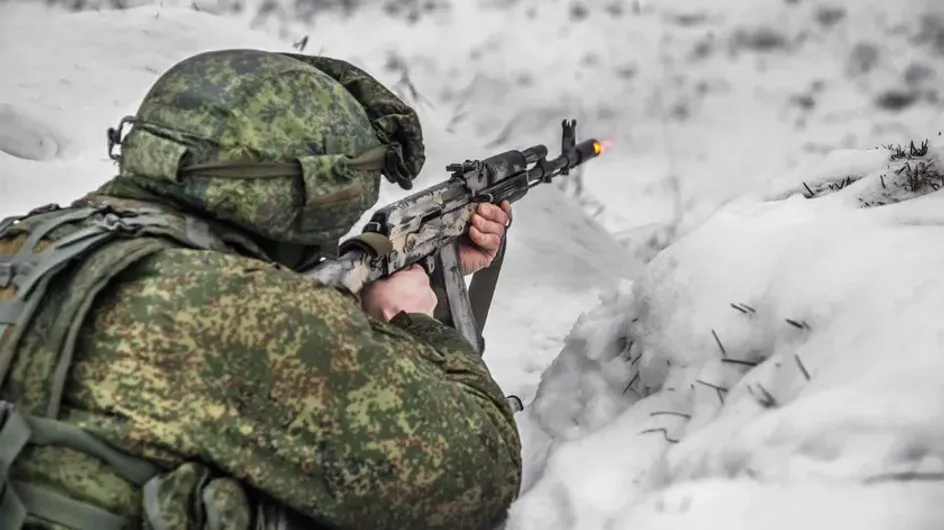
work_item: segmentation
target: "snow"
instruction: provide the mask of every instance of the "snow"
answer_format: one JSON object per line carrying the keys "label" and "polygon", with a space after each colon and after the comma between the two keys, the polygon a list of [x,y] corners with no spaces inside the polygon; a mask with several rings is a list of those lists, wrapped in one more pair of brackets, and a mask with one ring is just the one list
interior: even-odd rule
{"label": "snow", "polygon": [[[536,189],[516,207],[507,258],[486,329],[486,361],[506,393],[520,395],[527,409],[517,417],[524,444],[525,481],[503,530],[557,529],[600,530],[683,528],[939,528],[944,520],[944,390],[944,330],[935,310],[944,307],[944,201],[937,172],[944,145],[938,133],[942,105],[935,82],[944,65],[944,7],[934,0],[872,1],[701,0],[456,2],[411,22],[371,1],[352,16],[328,13],[302,17],[302,3],[280,2],[266,16],[249,0],[240,13],[230,13],[231,0],[133,0],[134,9],[112,10],[101,8],[69,15],[27,2],[0,2],[0,218],[49,202],[67,203],[109,178],[115,170],[105,151],[105,130],[134,109],[158,75],[183,57],[211,49],[240,47],[287,51],[307,35],[306,51],[347,59],[367,69],[420,109],[430,157],[417,187],[445,178],[444,165],[542,141],[556,152],[561,118],[578,118],[578,134],[610,140],[614,148],[585,167],[581,200],[573,200],[575,182]],[[931,138],[927,154],[911,152],[910,142]],[[406,193],[387,185],[381,204]],[[903,142],[900,155],[883,147]]]}
{"label": "snow", "polygon": [[[903,166],[940,160],[944,142],[937,141],[924,156],[890,162],[886,149],[836,155],[810,176],[850,175],[855,184],[811,200],[797,193],[778,200],[766,200],[759,194],[734,201],[651,261],[638,281],[582,318],[542,380],[534,402],[525,413],[526,492],[512,508],[506,530],[561,528],[794,528],[801,525],[817,528],[937,528],[944,519],[944,389],[939,380],[944,371],[944,328],[937,312],[944,306],[944,195],[929,186],[911,192]],[[873,196],[876,189],[897,190],[897,204],[862,208],[860,198]]]}
{"label": "snow", "polygon": [[[186,55],[226,47],[253,47],[272,50],[288,48],[281,40],[231,24],[217,24],[217,17],[192,11],[144,8],[119,11],[92,11],[70,14],[46,11],[41,5],[0,3],[0,71],[6,72],[0,84],[0,190],[0,216],[11,215],[40,204],[71,201],[113,176],[115,168],[106,153],[106,129],[117,125],[121,117],[132,114],[156,77]],[[213,32],[204,31],[212,24]]]}

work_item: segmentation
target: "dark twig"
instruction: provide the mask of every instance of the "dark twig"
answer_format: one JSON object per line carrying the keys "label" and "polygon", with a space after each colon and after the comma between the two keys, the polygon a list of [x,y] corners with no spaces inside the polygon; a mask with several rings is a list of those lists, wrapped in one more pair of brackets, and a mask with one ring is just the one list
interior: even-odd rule
{"label": "dark twig", "polygon": [[773,408],[778,405],[777,400],[759,383],[755,384],[762,395],[758,396],[750,385],[747,386],[749,393],[765,408]]}
{"label": "dark twig", "polygon": [[727,357],[726,351],[721,342],[718,336],[714,330],[712,328],[711,332],[714,338],[724,357]]}
{"label": "dark twig", "polygon": [[807,381],[811,381],[811,377],[808,371],[805,367],[799,355],[795,353],[794,357],[797,365],[799,369]]}
{"label": "dark twig", "polygon": [[812,198],[816,195],[815,194],[809,186],[804,182],[803,181],[803,185],[809,193],[809,196],[806,198]]}
{"label": "dark twig", "polygon": [[754,367],[758,365],[758,363],[750,361],[728,358],[726,358],[721,361],[723,363],[735,364],[747,366]]}
{"label": "dark twig", "polygon": [[629,339],[627,343],[627,337],[620,337],[618,340],[618,345],[620,348],[621,356],[627,359],[632,359],[632,348],[635,342]]}
{"label": "dark twig", "polygon": [[647,429],[639,432],[638,434],[642,435],[642,434],[659,432],[663,433],[665,440],[671,443],[678,443],[679,440],[670,438],[666,429],[664,428],[654,428],[652,429]]}
{"label": "dark twig", "polygon": [[925,156],[928,152],[929,146],[929,142],[926,138],[922,143],[920,148],[915,147],[914,141],[911,141],[910,146],[910,156]]}
{"label": "dark twig", "polygon": [[796,321],[788,318],[784,320],[789,324],[797,328],[802,329],[810,329],[809,325],[804,321]]}
{"label": "dark twig", "polygon": [[749,313],[753,314],[757,311],[752,307],[742,303],[730,303],[731,307],[740,312],[745,314]]}
{"label": "dark twig", "polygon": [[303,53],[308,43],[309,37],[307,34],[303,38],[298,41],[293,43],[293,48]]}
{"label": "dark twig", "polygon": [[715,389],[717,395],[721,404],[724,404],[724,393],[728,391],[728,389],[723,387],[718,386],[704,381],[699,379],[695,382],[714,389]]}
{"label": "dark twig", "polygon": [[[641,374],[637,371],[635,375],[630,381],[622,393],[624,396],[627,391],[632,390],[631,388],[634,383],[639,379],[640,375]],[[634,391],[632,391],[638,395],[639,394]]]}
{"label": "dark twig", "polygon": [[653,417],[664,415],[670,415],[682,417],[687,419],[691,419],[691,415],[683,413],[672,411],[656,411],[649,414]]}

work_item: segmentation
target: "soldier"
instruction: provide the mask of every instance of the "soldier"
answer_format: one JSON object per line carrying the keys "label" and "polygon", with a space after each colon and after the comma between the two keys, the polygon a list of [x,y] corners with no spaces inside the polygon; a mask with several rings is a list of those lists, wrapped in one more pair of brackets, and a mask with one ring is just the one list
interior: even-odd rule
{"label": "soldier", "polygon": [[[115,530],[138,527],[157,530],[340,529],[490,529],[500,522],[518,491],[521,473],[520,442],[510,406],[480,358],[460,335],[431,317],[436,300],[423,269],[405,271],[367,286],[360,297],[318,283],[294,270],[337,252],[338,241],[377,199],[381,173],[407,188],[426,160],[416,113],[360,69],[329,58],[245,50],[204,53],[178,63],[159,79],[144,99],[127,135],[109,134],[121,147],[119,175],[68,208],[46,207],[0,224],[0,392],[5,403],[0,431],[0,529]],[[461,256],[466,274],[487,265],[494,256],[511,211],[507,206],[481,205]]]}

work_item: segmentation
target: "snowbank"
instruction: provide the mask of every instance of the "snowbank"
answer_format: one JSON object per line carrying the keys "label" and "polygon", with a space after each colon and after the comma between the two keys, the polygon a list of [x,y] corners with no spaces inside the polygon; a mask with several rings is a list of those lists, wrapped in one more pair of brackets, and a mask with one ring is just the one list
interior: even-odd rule
{"label": "snowbank", "polygon": [[[515,2],[506,10],[485,10],[470,1],[411,25],[366,10],[352,19],[318,16],[313,26],[290,25],[284,40],[246,29],[252,13],[231,19],[166,6],[184,1],[134,0],[140,8],[64,15],[29,4],[0,4],[0,131],[0,217],[48,202],[67,202],[108,178],[114,170],[105,153],[104,131],[133,110],[156,76],[183,56],[214,48],[247,47],[285,51],[307,34],[307,51],[343,57],[370,70],[420,107],[430,142],[429,161],[419,186],[440,179],[445,164],[543,140],[555,151],[560,118],[578,117],[581,132],[615,140],[615,151],[587,166],[586,185],[608,208],[600,219],[641,259],[649,260],[676,235],[679,216],[692,233],[654,258],[644,275],[580,319],[544,378],[576,316],[621,278],[634,279],[636,266],[601,227],[552,186],[537,190],[516,209],[509,254],[486,330],[488,364],[506,391],[536,402],[518,418],[525,443],[525,494],[512,508],[506,530],[753,527],[930,528],[944,517],[942,407],[943,330],[935,310],[944,305],[942,230],[944,206],[935,171],[923,165],[942,153],[940,141],[926,154],[860,149],[925,134],[940,114],[932,80],[941,67],[944,27],[912,14],[941,5],[931,0],[909,0],[909,5],[847,0],[823,2],[676,0],[657,2],[590,2],[582,15],[567,2]],[[896,89],[908,104],[897,110],[878,107],[875,99]],[[699,225],[719,204],[771,181],[765,190],[731,202]],[[382,201],[404,194],[387,186]],[[370,26],[370,40],[351,27]]]}
{"label": "snowbank", "polygon": [[944,520],[944,324],[939,314],[944,305],[944,191],[944,174],[938,171],[944,143],[938,139],[927,151],[921,146],[838,153],[825,160],[820,170],[784,179],[764,194],[736,200],[653,260],[638,281],[580,319],[562,352],[542,378],[535,400],[522,422],[526,446],[526,492],[512,508],[506,530],[550,529],[769,528],[939,528]]}

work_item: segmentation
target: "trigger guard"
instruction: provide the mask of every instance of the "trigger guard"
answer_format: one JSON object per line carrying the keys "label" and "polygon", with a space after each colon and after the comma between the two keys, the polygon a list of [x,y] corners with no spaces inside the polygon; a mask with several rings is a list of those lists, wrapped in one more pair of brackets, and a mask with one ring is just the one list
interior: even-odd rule
{"label": "trigger guard", "polygon": [[393,245],[387,237],[381,234],[374,232],[365,232],[340,243],[339,254],[343,255],[347,251],[354,249],[360,250],[369,254],[374,258],[384,256],[390,253],[394,249]]}

